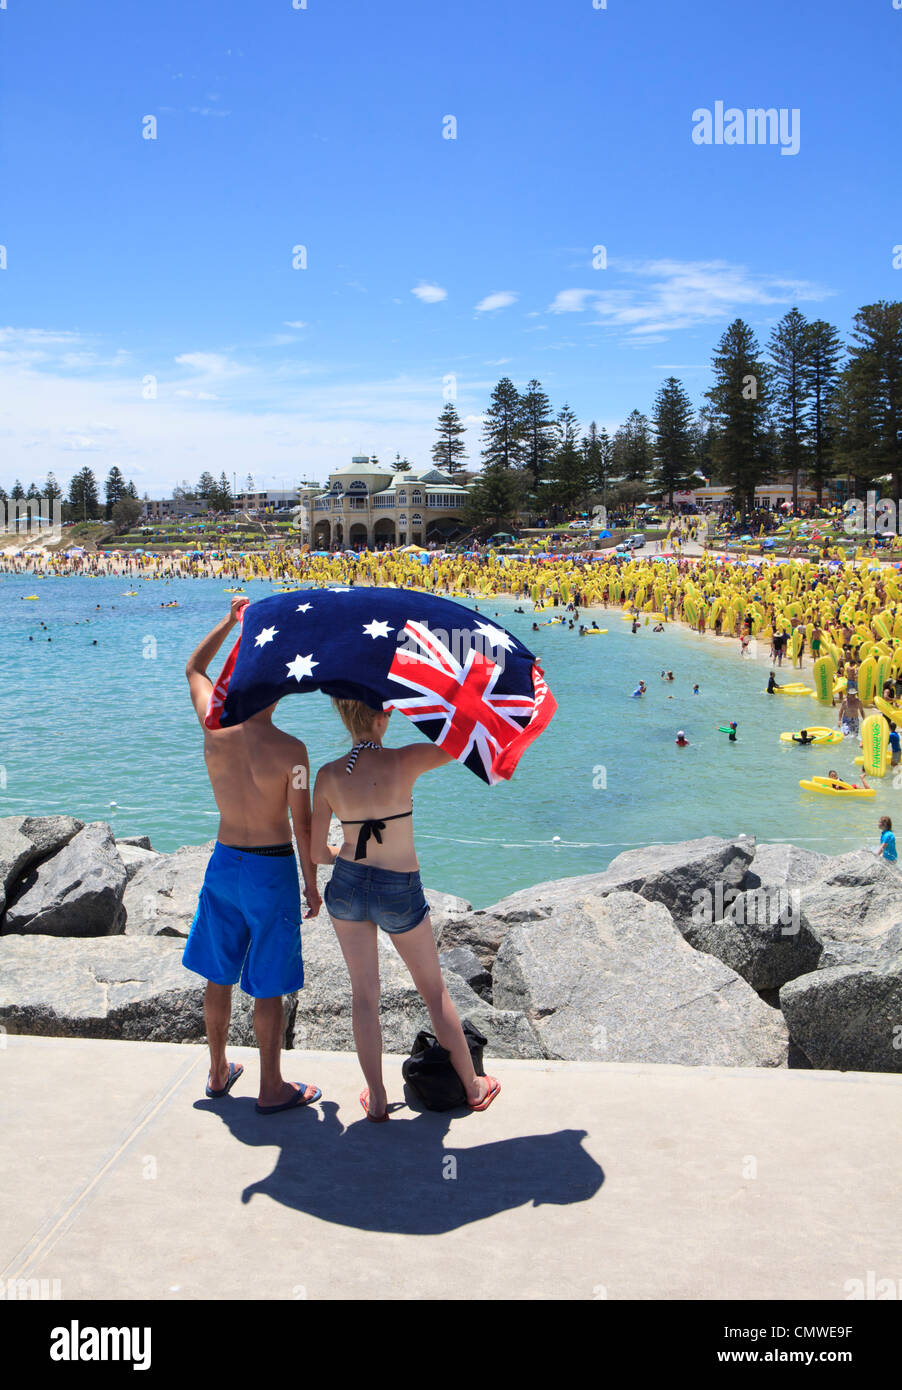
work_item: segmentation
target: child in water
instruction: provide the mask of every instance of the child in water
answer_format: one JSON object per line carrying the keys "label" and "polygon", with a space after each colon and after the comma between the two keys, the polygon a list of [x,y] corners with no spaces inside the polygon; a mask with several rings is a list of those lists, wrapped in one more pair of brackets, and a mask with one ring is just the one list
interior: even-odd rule
{"label": "child in water", "polygon": [[883,859],[889,863],[897,864],[897,851],[891,818],[887,816],[882,816],[877,824],[881,832],[879,848],[876,852],[876,856]]}

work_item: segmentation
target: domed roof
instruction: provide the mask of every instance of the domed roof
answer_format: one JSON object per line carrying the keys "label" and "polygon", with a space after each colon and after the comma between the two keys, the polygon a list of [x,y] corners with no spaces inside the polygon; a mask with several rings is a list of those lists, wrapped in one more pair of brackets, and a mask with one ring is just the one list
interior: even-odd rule
{"label": "domed roof", "polygon": [[352,463],[339,469],[331,471],[329,476],[362,476],[377,475],[391,477],[391,471],[379,464],[358,464]]}

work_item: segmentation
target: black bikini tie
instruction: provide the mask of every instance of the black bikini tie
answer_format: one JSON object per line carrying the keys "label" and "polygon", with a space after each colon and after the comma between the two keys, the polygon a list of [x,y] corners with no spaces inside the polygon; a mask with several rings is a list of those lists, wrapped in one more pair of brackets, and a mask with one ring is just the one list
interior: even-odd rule
{"label": "black bikini tie", "polygon": [[366,857],[366,844],[372,836],[380,846],[382,842],[381,831],[385,829],[385,821],[410,817],[412,814],[412,810],[380,819],[373,818],[360,821],[346,821],[345,824],[360,824],[361,828],[359,832],[354,858],[356,861]]}

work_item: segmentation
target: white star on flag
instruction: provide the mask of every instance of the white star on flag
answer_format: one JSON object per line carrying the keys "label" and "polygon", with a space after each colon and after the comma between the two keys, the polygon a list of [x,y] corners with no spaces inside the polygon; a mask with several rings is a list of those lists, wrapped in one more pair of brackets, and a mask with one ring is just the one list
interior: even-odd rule
{"label": "white star on flag", "polygon": [[278,630],[273,627],[261,630],[256,639],[255,644],[257,647],[261,647],[272,641]]}
{"label": "white star on flag", "polygon": [[388,637],[390,631],[395,630],[389,626],[385,620],[378,621],[374,619],[368,625],[364,625],[363,632],[374,639],[378,637]]}
{"label": "white star on flag", "polygon": [[297,607],[296,612],[306,612],[311,608],[311,604],[307,603]]}
{"label": "white star on flag", "polygon": [[305,677],[312,677],[312,667],[320,663],[312,659],[312,654],[305,656],[298,654],[292,663],[287,664],[287,673],[299,681]]}
{"label": "white star on flag", "polygon": [[509,634],[491,624],[481,622],[476,624],[476,629],[485,634],[491,644],[495,646],[501,646],[507,651],[512,650],[513,644],[513,640]]}

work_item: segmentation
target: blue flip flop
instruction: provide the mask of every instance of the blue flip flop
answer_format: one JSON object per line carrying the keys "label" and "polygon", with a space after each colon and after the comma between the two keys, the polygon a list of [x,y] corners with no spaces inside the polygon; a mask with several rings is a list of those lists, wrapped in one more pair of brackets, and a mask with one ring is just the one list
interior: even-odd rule
{"label": "blue flip flop", "polygon": [[242,1064],[237,1064],[229,1062],[229,1077],[226,1085],[222,1088],[217,1090],[211,1089],[208,1081],[205,1092],[207,1098],[216,1099],[222,1098],[226,1095],[237,1080],[243,1073],[244,1069]]}
{"label": "blue flip flop", "polygon": [[306,1083],[294,1083],[299,1087],[293,1099],[279,1105],[262,1107],[257,1102],[255,1106],[257,1114],[268,1115],[314,1103],[321,1098],[322,1092],[320,1088],[315,1088],[315,1094],[311,1097],[305,1098]]}

